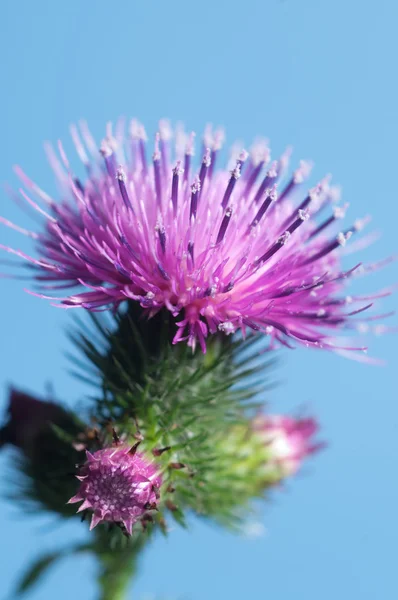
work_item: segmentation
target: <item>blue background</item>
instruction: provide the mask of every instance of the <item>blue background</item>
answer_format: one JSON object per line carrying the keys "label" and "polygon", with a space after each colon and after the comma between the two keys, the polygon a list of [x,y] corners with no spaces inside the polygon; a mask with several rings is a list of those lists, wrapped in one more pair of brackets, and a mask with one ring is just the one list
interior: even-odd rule
{"label": "blue background", "polygon": [[[351,202],[350,218],[372,212],[374,228],[382,230],[383,239],[360,256],[366,260],[380,259],[397,251],[397,187],[398,89],[396,77],[398,8],[395,0],[263,0],[137,1],[72,0],[68,2],[3,0],[0,26],[1,84],[0,181],[16,183],[11,166],[18,162],[43,188],[55,189],[41,146],[43,140],[68,139],[68,124],[84,116],[100,140],[106,121],[121,115],[138,116],[152,131],[159,116],[182,121],[199,132],[207,121],[226,126],[229,142],[262,134],[268,136],[276,153],[290,143],[295,146],[295,159],[313,157],[318,178],[329,171],[343,187],[345,200]],[[329,449],[315,458],[267,505],[261,517],[267,531],[263,538],[244,540],[198,522],[190,532],[175,530],[168,540],[158,540],[145,555],[133,598],[147,597],[210,600],[261,598],[324,600],[347,598],[396,600],[398,592],[396,572],[398,483],[397,337],[392,335],[371,339],[372,354],[388,360],[388,367],[372,368],[332,355],[303,349],[283,352],[283,364],[278,373],[283,384],[268,396],[275,413],[304,406],[321,420]],[[67,373],[65,330],[72,316],[22,292],[23,282],[2,279],[0,298],[1,401],[5,406],[9,381],[40,394],[51,379],[58,396],[73,404],[88,392]],[[54,526],[46,533],[47,520],[26,518],[8,502],[2,501],[0,515],[1,549],[0,572],[1,597],[11,593],[18,573],[34,554],[87,535],[82,525]],[[95,599],[94,564],[87,556],[61,562],[32,594],[31,599]],[[395,265],[358,283],[357,289],[376,290],[398,279]],[[1,214],[24,225],[29,221],[2,192]],[[1,228],[1,242],[28,249],[29,243],[17,233]],[[9,452],[1,453],[1,491],[9,491]],[[385,300],[383,307],[394,309],[395,297]]]}

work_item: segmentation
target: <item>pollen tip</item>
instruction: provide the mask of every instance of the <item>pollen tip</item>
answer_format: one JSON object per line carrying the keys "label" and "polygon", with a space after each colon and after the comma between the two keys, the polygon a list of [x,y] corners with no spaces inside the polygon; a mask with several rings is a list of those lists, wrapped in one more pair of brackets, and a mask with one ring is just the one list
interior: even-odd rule
{"label": "pollen tip", "polygon": [[291,235],[289,231],[285,231],[278,239],[278,243],[285,245],[288,241]]}
{"label": "pollen tip", "polygon": [[196,133],[192,131],[188,138],[187,144],[186,145],[186,149],[185,151],[186,155],[193,156],[194,154],[194,145],[195,141]]}
{"label": "pollen tip", "polygon": [[269,169],[267,173],[267,177],[272,178],[276,178],[278,174],[278,161],[273,161],[271,164]]}
{"label": "pollen tip", "polygon": [[310,215],[308,210],[299,209],[298,212],[298,218],[303,221],[305,221],[309,219]]}
{"label": "pollen tip", "polygon": [[173,174],[178,175],[176,176],[180,175],[184,173],[184,169],[181,166],[182,163],[181,160],[178,160],[176,163],[175,167],[173,169]]}
{"label": "pollen tip", "polygon": [[239,154],[239,160],[243,162],[245,162],[247,159],[249,155],[249,153],[244,149],[243,148]]}
{"label": "pollen tip", "polygon": [[294,172],[294,176],[293,177],[294,183],[298,184],[301,183],[307,179],[312,169],[313,165],[314,164],[310,161],[306,160],[301,160],[298,169]]}
{"label": "pollen tip", "polygon": [[172,138],[173,134],[172,128],[169,120],[167,119],[160,119],[159,122],[159,131],[160,139],[163,141],[168,141]]}
{"label": "pollen tip", "polygon": [[108,138],[104,138],[101,143],[100,148],[100,152],[101,154],[104,158],[112,156],[113,152],[113,150]]}
{"label": "pollen tip", "polygon": [[224,129],[220,128],[218,128],[214,133],[213,143],[212,147],[213,151],[217,151],[220,150],[225,139],[225,134]]}
{"label": "pollen tip", "polygon": [[219,331],[221,331],[227,335],[234,333],[235,329],[235,328],[232,322],[230,321],[224,321],[226,322],[219,323],[218,327]]}
{"label": "pollen tip", "polygon": [[144,141],[144,142],[147,141],[147,137],[146,132],[144,127],[138,120],[134,119],[133,119],[130,124],[130,134],[133,139]]}
{"label": "pollen tip", "polygon": [[333,211],[333,215],[335,219],[341,219],[345,217],[346,212],[349,205],[347,202],[346,204],[342,206],[338,206],[334,207]]}
{"label": "pollen tip", "polygon": [[119,181],[126,182],[127,178],[126,174],[122,166],[120,164],[116,172],[116,177]]}
{"label": "pollen tip", "polygon": [[371,220],[370,214],[360,219],[356,219],[354,223],[354,230],[357,231],[361,231]]}
{"label": "pollen tip", "polygon": [[191,186],[191,190],[193,194],[195,194],[199,192],[201,188],[201,184],[199,178],[195,178],[195,179]]}
{"label": "pollen tip", "polygon": [[207,147],[205,153],[203,157],[202,162],[206,167],[209,167],[211,164],[211,151],[210,147]]}
{"label": "pollen tip", "polygon": [[231,172],[231,176],[236,180],[240,178],[241,174],[241,168],[239,163],[237,163],[235,167]]}

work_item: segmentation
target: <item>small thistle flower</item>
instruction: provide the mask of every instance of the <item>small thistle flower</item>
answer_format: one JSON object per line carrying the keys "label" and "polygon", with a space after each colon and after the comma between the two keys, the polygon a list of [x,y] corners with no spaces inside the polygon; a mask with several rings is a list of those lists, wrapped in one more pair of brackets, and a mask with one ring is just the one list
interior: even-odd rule
{"label": "small thistle flower", "polygon": [[77,494],[70,499],[69,503],[83,502],[77,512],[88,510],[92,513],[90,529],[102,522],[114,522],[125,527],[126,531],[131,535],[133,525],[149,511],[157,507],[159,492],[162,480],[155,465],[147,460],[144,455],[137,452],[135,447],[121,446],[99,450],[94,453],[86,452],[87,460],[76,477],[82,482]]}
{"label": "small thistle flower", "polygon": [[279,477],[281,478],[293,475],[298,471],[303,461],[303,459],[324,447],[324,443],[317,443],[312,441],[319,428],[315,419],[311,418],[296,419],[292,417],[278,415],[274,416],[260,415],[254,419],[253,425],[256,432],[260,434],[266,446],[269,456],[267,467],[272,468],[277,467]]}
{"label": "small thistle flower", "polygon": [[11,444],[19,448],[25,452],[29,452],[42,432],[47,429],[51,423],[60,424],[65,420],[66,414],[62,407],[52,402],[45,401],[35,398],[30,395],[15,389],[11,389],[9,398],[8,413],[9,418],[7,422],[0,430],[0,446],[7,444]]}
{"label": "small thistle flower", "polygon": [[[341,230],[339,223],[346,209],[334,206],[338,193],[326,177],[307,192],[301,192],[312,166],[303,160],[284,184],[290,151],[271,163],[267,144],[257,141],[250,156],[244,149],[233,158],[230,172],[215,169],[223,135],[208,128],[205,133],[203,151],[198,171],[193,166],[194,134],[187,136],[180,129],[176,135],[175,159],[172,163],[171,131],[166,122],[160,122],[151,163],[147,158],[147,136],[142,125],[133,120],[127,140],[120,122],[114,135],[110,124],[99,151],[85,123],[71,129],[74,144],[87,172],[85,182],[74,175],[61,143],[59,147],[60,159],[50,147],[47,153],[62,192],[61,202],[53,200],[17,168],[17,172],[27,190],[37,197],[46,210],[21,190],[22,197],[46,219],[40,233],[28,232],[2,218],[3,223],[33,238],[41,258],[36,259],[9,247],[2,248],[30,262],[41,288],[39,296],[59,301],[64,308],[81,307],[94,311],[116,306],[128,299],[139,302],[149,317],[165,307],[178,319],[174,343],[186,340],[194,349],[197,341],[205,352],[207,334],[252,330],[266,333],[274,344],[291,345],[290,341],[347,354],[347,350],[367,350],[349,339],[338,340],[337,334],[343,329],[358,329],[358,323],[352,317],[371,307],[373,299],[390,294],[389,290],[373,296],[350,296],[351,305],[348,311],[343,286],[359,269],[360,264],[348,271],[342,271],[338,256],[351,237],[361,230],[366,220],[355,221],[352,227]],[[84,290],[59,298],[46,295],[49,290],[63,290],[77,288]],[[321,214],[329,207],[333,213],[325,218]]]}

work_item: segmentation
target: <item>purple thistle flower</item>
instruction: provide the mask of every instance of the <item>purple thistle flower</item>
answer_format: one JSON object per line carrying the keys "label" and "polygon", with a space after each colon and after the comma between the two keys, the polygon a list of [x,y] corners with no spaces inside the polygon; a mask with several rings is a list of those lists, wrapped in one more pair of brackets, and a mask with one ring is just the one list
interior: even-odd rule
{"label": "purple thistle flower", "polygon": [[87,510],[92,511],[90,530],[102,522],[114,522],[123,525],[131,536],[133,526],[147,511],[156,508],[159,496],[159,490],[162,480],[155,465],[147,460],[143,454],[136,452],[135,447],[121,446],[99,450],[92,454],[86,451],[87,461],[81,468],[77,478],[82,482],[76,495],[71,498],[68,503],[83,502],[77,512]]}
{"label": "purple thistle flower", "polygon": [[304,458],[324,448],[325,444],[313,442],[313,438],[318,431],[319,427],[315,419],[311,418],[307,418],[297,419],[289,416],[271,415],[260,415],[254,419],[253,424],[254,430],[261,435],[271,456],[266,466],[277,466],[282,477],[290,476],[296,473],[299,469]]}
{"label": "purple thistle flower", "polygon": [[[367,350],[349,339],[337,338],[340,330],[358,328],[362,323],[350,318],[372,307],[373,300],[389,294],[390,290],[369,296],[345,296],[344,284],[357,273],[372,270],[380,265],[365,268],[358,264],[348,271],[341,270],[339,255],[349,239],[362,229],[368,219],[358,220],[348,228],[339,228],[346,207],[335,206],[337,192],[326,177],[308,191],[303,187],[312,166],[304,160],[284,184],[290,152],[272,162],[266,143],[255,144],[250,156],[243,150],[233,159],[230,171],[215,169],[223,134],[206,130],[201,164],[196,171],[193,164],[194,135],[186,136],[181,130],[176,133],[175,161],[171,161],[171,129],[161,121],[152,159],[148,161],[145,129],[134,120],[127,139],[120,121],[114,137],[110,124],[99,151],[85,123],[71,131],[76,150],[87,171],[85,181],[74,175],[60,143],[58,159],[53,149],[48,148],[49,159],[61,189],[61,202],[54,201],[17,167],[17,172],[27,190],[37,197],[46,210],[21,190],[26,201],[45,217],[45,226],[40,233],[28,232],[3,219],[4,223],[34,238],[40,258],[36,259],[8,247],[1,248],[30,262],[41,288],[39,296],[59,301],[64,308],[81,307],[94,311],[117,306],[126,298],[138,302],[150,317],[164,307],[179,318],[174,343],[185,340],[194,348],[198,341],[205,352],[207,335],[220,331],[228,334],[249,329],[269,335],[272,343],[291,347],[290,341],[347,354],[348,350]],[[77,288],[84,289],[58,299],[45,294],[49,291]]]}
{"label": "purple thistle flower", "polygon": [[8,414],[9,418],[7,422],[0,430],[0,447],[4,444],[11,444],[19,448],[25,452],[31,451],[38,437],[53,423],[57,424],[62,422],[65,418],[66,414],[62,407],[52,402],[44,401],[36,398],[30,395],[15,389],[11,389],[9,399]]}

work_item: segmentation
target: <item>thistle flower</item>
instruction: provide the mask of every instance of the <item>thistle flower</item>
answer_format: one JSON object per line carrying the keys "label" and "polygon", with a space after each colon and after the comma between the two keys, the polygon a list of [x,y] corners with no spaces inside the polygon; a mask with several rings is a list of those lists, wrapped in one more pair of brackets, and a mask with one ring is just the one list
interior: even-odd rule
{"label": "thistle flower", "polygon": [[64,421],[66,417],[66,412],[58,405],[54,403],[37,399],[30,395],[15,389],[11,389],[9,398],[8,413],[9,417],[7,422],[0,430],[0,446],[7,443],[20,448],[25,452],[29,452],[33,446],[38,437],[48,428],[50,423],[60,423]]}
{"label": "thistle flower", "polygon": [[112,522],[123,525],[131,536],[133,525],[145,515],[148,510],[153,510],[157,504],[162,480],[155,465],[147,460],[144,455],[137,452],[135,447],[131,448],[122,446],[99,450],[94,453],[86,452],[87,460],[76,477],[82,482],[77,494],[70,499],[69,503],[83,502],[77,512],[88,510],[93,512],[90,529],[102,522]]}
{"label": "thistle flower", "polygon": [[253,426],[255,431],[260,434],[264,442],[269,453],[269,459],[267,465],[273,472],[276,466],[278,473],[278,478],[281,478],[293,475],[298,471],[304,459],[324,447],[323,443],[314,442],[313,439],[319,428],[318,424],[315,419],[311,418],[299,419],[287,416],[281,416],[277,415],[273,416],[260,415],[254,419]]}
{"label": "thistle flower", "polygon": [[[21,189],[22,197],[46,219],[40,233],[25,231],[2,218],[3,223],[34,238],[40,258],[34,258],[8,247],[1,248],[30,262],[41,289],[39,296],[59,301],[64,308],[81,307],[94,311],[117,306],[126,298],[139,302],[149,318],[164,307],[178,319],[174,343],[186,340],[194,349],[197,341],[205,352],[207,334],[261,331],[270,337],[272,343],[290,347],[292,342],[344,353],[348,350],[366,350],[349,339],[338,341],[337,333],[344,329],[357,329],[361,324],[350,318],[371,307],[373,299],[390,294],[389,289],[373,296],[345,296],[344,283],[360,270],[360,264],[345,272],[340,265],[339,255],[350,238],[362,229],[368,219],[358,220],[350,227],[341,229],[339,224],[347,208],[335,205],[338,193],[326,177],[306,192],[304,185],[312,166],[304,160],[284,184],[290,151],[271,163],[269,149],[265,143],[257,143],[250,154],[243,150],[233,159],[230,171],[214,169],[222,141],[221,132],[206,130],[201,163],[198,169],[193,166],[194,137],[177,130],[175,160],[171,160],[171,131],[166,123],[160,122],[151,163],[147,158],[146,134],[142,125],[133,120],[127,139],[121,121],[114,136],[110,124],[99,151],[85,124],[71,129],[76,150],[87,171],[85,181],[73,174],[63,147],[59,144],[60,159],[49,146],[48,156],[61,190],[61,200],[57,202],[44,192],[17,167],[17,172],[27,190],[41,201],[41,207]],[[47,295],[49,291],[77,288],[81,290],[58,299]]]}

